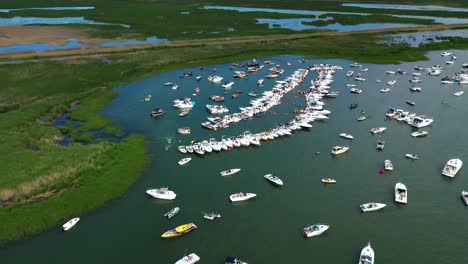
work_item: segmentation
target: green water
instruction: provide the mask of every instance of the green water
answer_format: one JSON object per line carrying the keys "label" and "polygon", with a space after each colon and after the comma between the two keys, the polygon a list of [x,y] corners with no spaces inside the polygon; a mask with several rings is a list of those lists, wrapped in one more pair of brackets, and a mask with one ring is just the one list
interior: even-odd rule
{"label": "green water", "polygon": [[[256,133],[293,118],[291,111],[304,103],[304,98],[296,96],[296,89],[306,89],[317,73],[310,73],[306,81],[285,97],[282,104],[260,118],[240,122],[223,131],[208,131],[199,125],[208,115],[204,107],[210,95],[222,95],[222,86],[209,84],[205,77],[214,74],[224,76],[226,81],[233,78],[228,65],[213,65],[207,70],[187,69],[160,75],[116,89],[120,95],[104,113],[116,120],[130,132],[142,133],[147,137],[152,162],[140,180],[127,195],[88,215],[82,215],[80,223],[68,233],[61,233],[59,227],[32,238],[12,243],[0,249],[0,260],[4,263],[174,263],[186,252],[196,252],[201,258],[200,263],[223,263],[225,256],[235,256],[250,263],[357,263],[360,251],[370,240],[376,254],[376,263],[466,263],[468,259],[464,244],[468,240],[467,209],[460,199],[461,189],[468,190],[468,180],[464,169],[452,180],[440,175],[441,170],[447,160],[456,157],[466,160],[468,144],[466,135],[468,110],[467,95],[456,97],[452,96],[461,86],[440,84],[440,77],[422,76],[422,93],[410,93],[408,75],[385,76],[384,71],[402,68],[411,74],[414,65],[419,64],[428,67],[435,64],[444,64],[445,60],[437,52],[429,54],[431,61],[398,65],[366,65],[370,71],[364,74],[369,81],[357,84],[365,91],[359,95],[348,94],[345,84],[351,83],[345,76],[350,60],[312,60],[306,64],[298,62],[299,57],[283,56],[267,58],[286,67],[285,76],[310,64],[327,63],[344,66],[344,70],[336,74],[333,89],[342,92],[337,99],[325,99],[326,109],[331,110],[330,120],[313,123],[313,128],[254,147],[196,157],[185,168],[176,164],[183,155],[176,152],[179,141],[187,143],[194,139],[220,138],[223,134],[236,135],[246,130]],[[412,128],[397,121],[385,119],[385,111],[391,107],[402,108],[431,116],[435,119],[426,138],[411,138]],[[225,105],[233,112],[248,102],[247,92],[271,89],[274,81],[266,79],[264,88],[257,88],[255,81],[266,74],[266,70],[250,75],[248,80],[238,80],[232,90],[240,89],[245,92],[235,100],[227,93]],[[198,103],[188,116],[180,118],[171,101],[182,96],[190,96]],[[167,230],[188,222],[196,223],[198,229],[182,237],[164,240],[159,236]],[[168,186],[177,193],[177,199],[171,202],[152,199],[145,194],[146,189]],[[315,223],[326,223],[332,225],[328,232],[316,238],[305,239],[301,232],[303,227]],[[408,187],[408,205],[396,205],[393,201],[394,184],[401,181]],[[227,196],[240,191],[257,193],[255,200],[231,205]],[[372,201],[387,203],[387,208],[373,213],[361,213],[358,205]],[[468,61],[467,51],[453,51],[460,57],[455,65],[446,67],[443,76],[460,70],[462,62]],[[285,186],[277,189],[263,179],[266,173],[273,173],[283,179]],[[350,152],[334,158],[328,153],[334,145],[350,145]],[[394,161],[395,171],[380,176],[378,172],[386,158]],[[157,120],[149,119],[149,113],[155,107],[162,107],[167,113]],[[240,167],[243,171],[231,177],[219,177],[220,170]],[[194,78],[179,79],[180,74],[189,70],[205,78],[198,84]],[[222,218],[213,222],[202,218],[203,212],[221,212]],[[382,94],[379,90],[392,78],[398,81],[389,94]],[[181,207],[181,212],[169,221],[162,215],[175,206]],[[177,135],[176,128],[191,125],[193,134],[186,136]],[[371,136],[369,129],[384,125],[388,128],[384,134]],[[323,185],[319,179],[331,176],[339,182],[335,185]],[[375,151],[377,139],[385,139],[385,151]],[[414,161],[403,158],[405,153],[417,153],[422,159]],[[162,84],[171,81],[180,85],[179,91],[173,91]],[[355,138],[352,142],[338,137],[341,132],[351,133]],[[355,121],[362,109],[370,117],[364,122]],[[149,94],[154,97],[150,104],[141,101]],[[348,105],[354,102],[360,103],[357,109],[349,110]],[[196,97],[191,96],[198,85],[202,93]],[[405,104],[406,100],[416,101],[414,108]],[[172,146],[168,146],[167,137],[172,138]],[[383,84],[376,84],[375,79],[381,79]],[[289,60],[294,65],[285,66]]]}

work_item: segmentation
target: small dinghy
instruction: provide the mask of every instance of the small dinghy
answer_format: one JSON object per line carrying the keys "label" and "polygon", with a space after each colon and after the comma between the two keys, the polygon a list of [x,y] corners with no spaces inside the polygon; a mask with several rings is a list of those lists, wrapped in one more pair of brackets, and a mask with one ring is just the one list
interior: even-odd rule
{"label": "small dinghy", "polygon": [[307,238],[320,235],[329,229],[329,225],[317,224],[315,225],[308,226],[304,228],[303,227],[304,236]]}
{"label": "small dinghy", "polygon": [[455,96],[460,96],[464,94],[464,91],[460,91],[453,94]]}
{"label": "small dinghy", "polygon": [[395,188],[395,202],[400,203],[406,204],[407,202],[407,190],[406,186],[402,183],[396,183]]}
{"label": "small dinghy", "polygon": [[381,140],[380,139],[377,143],[376,149],[378,150],[382,150],[384,149],[385,141]]}
{"label": "small dinghy", "polygon": [[238,193],[230,195],[230,198],[231,202],[245,201],[250,199],[256,197],[256,194],[252,193],[245,193],[241,192],[239,193]]}
{"label": "small dinghy", "polygon": [[377,128],[372,128],[370,131],[371,133],[376,134],[383,133],[386,129],[386,127],[375,127]]}
{"label": "small dinghy", "polygon": [[367,119],[367,117],[365,116],[359,116],[357,119],[357,121],[363,121]]}
{"label": "small dinghy", "polygon": [[217,218],[221,218],[221,215],[217,213],[213,212],[212,213],[206,214],[205,213],[203,217],[206,219],[211,220],[212,220],[212,221]]}
{"label": "small dinghy", "polygon": [[264,178],[275,185],[280,186],[284,185],[283,184],[283,181],[278,177],[271,174],[266,174],[268,175],[264,175]]}
{"label": "small dinghy", "polygon": [[466,191],[462,191],[461,196],[466,206],[467,205],[468,207],[468,192]]}
{"label": "small dinghy", "polygon": [[62,225],[62,231],[67,231],[69,230],[77,224],[80,220],[80,218],[74,218],[70,220],[69,221]]}
{"label": "small dinghy", "polygon": [[415,106],[416,103],[412,101],[406,101],[407,104],[413,106]]}
{"label": "small dinghy", "polygon": [[419,130],[410,134],[412,135],[410,136],[417,137],[423,137],[427,135],[428,133],[428,132],[423,130]]}
{"label": "small dinghy", "polygon": [[417,160],[421,158],[416,154],[405,154],[405,157],[410,159]]}
{"label": "small dinghy", "polygon": [[184,158],[179,161],[178,160],[178,164],[182,166],[183,165],[187,164],[188,163],[193,159],[189,157],[185,158]]}
{"label": "small dinghy", "polygon": [[360,210],[361,208],[362,212],[370,212],[379,210],[385,207],[386,205],[387,204],[379,203],[368,203],[360,205]]}
{"label": "small dinghy", "polygon": [[194,253],[188,254],[190,255],[185,256],[176,262],[174,263],[177,264],[193,264],[198,262],[199,260],[200,262],[200,257]]}
{"label": "small dinghy", "polygon": [[233,168],[235,169],[231,169],[223,171],[220,173],[222,177],[223,176],[229,176],[239,172],[240,171],[242,170],[238,168]]}
{"label": "small dinghy", "polygon": [[169,219],[176,215],[180,210],[180,208],[178,207],[176,207],[172,209],[163,215]]}
{"label": "small dinghy", "polygon": [[346,133],[342,133],[340,134],[339,135],[339,136],[346,139],[350,139],[351,140],[355,138],[351,135]]}
{"label": "small dinghy", "polygon": [[322,181],[322,182],[326,184],[335,184],[336,182],[337,181],[331,178],[324,178],[320,180]]}
{"label": "small dinghy", "polygon": [[385,160],[384,163],[384,167],[386,171],[393,171],[393,163],[389,160]]}

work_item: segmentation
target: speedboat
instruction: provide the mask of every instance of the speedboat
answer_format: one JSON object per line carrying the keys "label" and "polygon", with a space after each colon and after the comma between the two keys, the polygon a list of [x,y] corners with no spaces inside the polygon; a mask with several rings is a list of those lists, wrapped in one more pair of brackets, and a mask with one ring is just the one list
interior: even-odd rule
{"label": "speedboat", "polygon": [[391,89],[387,87],[380,90],[382,93],[388,93]]}
{"label": "speedboat", "polygon": [[389,70],[384,72],[387,74],[396,74],[396,72],[395,71],[391,71]]}
{"label": "speedboat", "polygon": [[405,157],[410,159],[417,160],[421,158],[416,154],[405,154]]}
{"label": "speedboat", "polygon": [[362,77],[355,77],[355,80],[358,81],[366,81],[366,79]]}
{"label": "speedboat", "polygon": [[369,131],[374,134],[383,133],[386,129],[386,127],[375,127],[377,128],[373,128]]}
{"label": "speedboat", "polygon": [[342,133],[340,134],[339,135],[339,136],[346,139],[350,139],[351,140],[355,138],[351,135],[346,133]]}
{"label": "speedboat", "polygon": [[186,116],[189,112],[189,110],[183,110],[180,114],[179,112],[179,116],[182,117]]}
{"label": "speedboat", "polygon": [[193,144],[193,149],[196,154],[203,155],[205,152],[204,148],[203,148],[199,142]]}
{"label": "speedboat", "polygon": [[247,264],[247,262],[243,262],[243,261],[236,259],[238,258],[232,257],[226,257],[225,262],[225,264]]}
{"label": "speedboat", "polygon": [[185,146],[185,148],[188,153],[193,153],[194,151],[193,146],[189,145],[187,146]]}
{"label": "speedboat", "polygon": [[360,209],[364,212],[370,212],[379,210],[385,207],[386,205],[387,204],[379,203],[368,203],[360,205]]}
{"label": "speedboat", "polygon": [[262,86],[264,82],[264,79],[262,78],[258,80],[257,83],[258,86]]}
{"label": "speedboat", "polygon": [[212,220],[212,221],[217,218],[220,218],[221,216],[220,214],[213,212],[212,213],[206,214],[205,213],[203,217],[206,219],[211,220]]}
{"label": "speedboat", "polygon": [[203,140],[205,141],[202,141],[201,145],[204,150],[209,153],[213,151],[213,150],[210,144],[207,140]]}
{"label": "speedboat", "polygon": [[222,147],[222,144],[218,144],[220,143],[218,142],[213,138],[211,138],[209,142],[212,149],[217,152],[221,151]]}
{"label": "speedboat", "polygon": [[191,128],[189,127],[181,127],[183,128],[178,128],[177,131],[178,133],[183,135],[190,134],[191,132]]}
{"label": "speedboat", "polygon": [[349,149],[349,147],[337,146],[336,146],[332,148],[331,153],[331,154],[336,155],[344,153],[348,151]]}
{"label": "speedboat", "polygon": [[226,89],[228,89],[232,87],[234,83],[235,82],[227,82],[222,85],[222,87]]}
{"label": "speedboat", "polygon": [[172,191],[165,187],[166,188],[153,189],[147,190],[146,193],[154,198],[166,200],[173,200],[176,198],[176,194]]}
{"label": "speedboat", "polygon": [[367,119],[367,117],[365,116],[359,116],[357,119],[357,121],[363,121]]}
{"label": "speedboat", "polygon": [[163,86],[172,86],[175,84],[171,82],[167,82],[163,84],[165,85]]}
{"label": "speedboat", "polygon": [[64,224],[62,226],[62,231],[67,231],[69,230],[77,224],[80,220],[80,218],[72,218],[72,219],[68,221]]}
{"label": "speedboat", "polygon": [[413,101],[406,101],[407,104],[413,106],[415,106],[416,103]]}
{"label": "speedboat", "polygon": [[457,92],[456,92],[452,95],[456,96],[460,96],[464,94],[464,91],[459,91]]}
{"label": "speedboat", "polygon": [[351,109],[353,109],[359,106],[358,105],[357,103],[352,103],[349,107]]}
{"label": "speedboat", "polygon": [[320,180],[323,181],[321,182],[328,184],[335,184],[336,182],[337,181],[331,178],[324,178]]}
{"label": "speedboat", "polygon": [[370,243],[370,241],[367,246],[362,249],[359,260],[359,264],[374,264],[375,262],[375,255]]}
{"label": "speedboat", "polygon": [[184,234],[188,233],[196,229],[197,227],[195,224],[191,223],[187,224],[185,224],[177,227],[173,229],[167,231],[160,236],[163,238],[171,238],[183,235]]}
{"label": "speedboat", "polygon": [[410,125],[414,127],[419,128],[425,127],[431,125],[434,120],[430,118],[428,118],[424,116],[414,116],[413,118],[409,118],[406,122]]}
{"label": "speedboat", "polygon": [[222,136],[222,141],[220,141],[228,147],[228,148],[232,148],[233,147],[233,143],[230,138],[226,138],[226,136]]}
{"label": "speedboat", "polygon": [[188,150],[187,150],[185,146],[179,146],[178,149],[178,151],[184,154],[186,154]]}
{"label": "speedboat", "polygon": [[164,114],[165,114],[164,110],[160,108],[156,108],[153,110],[152,111],[150,115],[155,118],[156,117],[158,117]]}
{"label": "speedboat", "polygon": [[451,56],[452,54],[452,53],[445,51],[441,53],[441,56]]}
{"label": "speedboat", "polygon": [[176,207],[172,209],[163,215],[169,219],[176,215],[180,210],[180,208],[178,207]]}
{"label": "speedboat", "polygon": [[353,76],[354,72],[355,71],[349,71],[346,73],[346,77],[347,77],[349,78]]}
{"label": "speedboat", "polygon": [[230,195],[230,198],[231,202],[245,201],[250,199],[256,197],[256,194],[252,193],[245,193],[241,192],[239,193],[238,193]]}
{"label": "speedboat", "polygon": [[176,262],[174,263],[177,264],[193,264],[198,262],[199,260],[200,262],[200,257],[194,253],[188,254],[190,255],[185,256]]}
{"label": "speedboat", "polygon": [[240,171],[242,170],[238,168],[233,168],[235,169],[231,169],[223,171],[220,173],[222,177],[223,176],[229,176],[239,172]]}
{"label": "speedboat", "polygon": [[423,137],[425,136],[430,132],[422,130],[417,130],[419,131],[416,131],[412,133],[411,132],[411,136],[416,137]]}
{"label": "speedboat", "polygon": [[457,174],[461,167],[462,167],[463,163],[461,159],[455,158],[457,159],[451,159],[447,162],[442,171],[442,175],[449,177],[453,177]]}
{"label": "speedboat", "polygon": [[329,229],[329,226],[327,225],[317,224],[315,225],[308,226],[304,228],[303,227],[303,231],[306,238],[307,238],[320,235]]}
{"label": "speedboat", "polygon": [[384,149],[385,141],[379,140],[377,143],[377,147],[376,145],[377,150],[382,150]]}
{"label": "speedboat", "polygon": [[392,81],[388,81],[387,84],[390,85],[394,85],[396,82],[396,80],[390,80]]}
{"label": "speedboat", "polygon": [[467,205],[468,207],[468,192],[464,191],[462,191],[462,195],[461,196],[466,206]]}
{"label": "speedboat", "polygon": [[209,76],[208,79],[210,82],[217,83],[221,82],[223,79],[223,77],[217,76]]}
{"label": "speedboat", "polygon": [[389,171],[393,171],[393,163],[389,160],[385,160],[384,162],[384,166],[385,170]]}
{"label": "speedboat", "polygon": [[350,91],[351,93],[355,93],[358,94],[362,93],[362,90],[357,88],[351,88]]}
{"label": "speedboat", "polygon": [[411,86],[409,89],[414,92],[421,92],[422,90],[422,88],[420,87]]}
{"label": "speedboat", "polygon": [[400,203],[402,203],[406,204],[407,202],[407,190],[406,186],[402,183],[396,183],[395,188],[395,202]]}
{"label": "speedboat", "polygon": [[283,181],[279,178],[278,177],[271,174],[266,174],[268,175],[264,175],[264,178],[275,185],[280,186],[284,185],[283,184]]}
{"label": "speedboat", "polygon": [[192,158],[188,157],[186,158],[184,158],[179,161],[178,162],[179,165],[184,165],[190,162]]}

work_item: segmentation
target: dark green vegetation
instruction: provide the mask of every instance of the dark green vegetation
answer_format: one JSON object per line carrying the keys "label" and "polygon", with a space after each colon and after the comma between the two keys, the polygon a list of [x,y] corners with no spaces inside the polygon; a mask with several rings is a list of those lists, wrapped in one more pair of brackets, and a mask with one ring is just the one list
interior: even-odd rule
{"label": "dark green vegetation", "polygon": [[[123,134],[116,124],[102,116],[100,112],[116,94],[111,89],[121,84],[162,72],[180,68],[243,60],[278,54],[294,54],[327,58],[344,58],[362,62],[385,63],[397,63],[401,61],[415,61],[425,59],[425,52],[434,49],[467,49],[468,39],[453,39],[449,42],[429,45],[416,49],[400,45],[390,47],[377,44],[381,39],[376,34],[357,33],[353,34],[331,34],[286,40],[251,43],[234,42],[220,46],[211,41],[193,46],[171,47],[152,47],[146,50],[109,53],[61,60],[45,60],[12,65],[0,65],[0,77],[3,81],[0,89],[0,161],[3,170],[0,179],[0,217],[2,224],[0,231],[0,243],[33,234],[56,225],[73,216],[79,215],[104,204],[111,199],[122,195],[136,180],[144,166],[146,160],[144,140],[138,136],[131,136],[118,144],[96,139],[93,132],[99,130],[118,136]],[[81,16],[103,22],[132,24],[132,28],[127,30],[114,26],[87,27],[96,36],[156,36],[176,39],[217,37],[221,35],[206,32],[221,31],[223,36],[260,35],[290,32],[283,30],[264,30],[266,26],[254,25],[254,18],[260,14],[202,10],[197,8],[203,3],[188,1],[184,4],[175,5],[167,1],[120,1],[102,0],[90,1],[72,1],[75,6],[95,5],[97,10],[56,12],[40,11],[23,11],[0,15],[4,17],[17,15],[40,16]],[[51,121],[66,112],[69,106],[78,102],[81,106],[69,115],[81,123],[77,126],[53,127]],[[299,1],[290,3],[290,8],[338,10],[336,2],[331,1],[320,3]],[[9,1],[2,1],[2,8],[44,6],[44,1]],[[250,2],[240,1],[236,5],[242,6],[253,5],[287,8],[282,1]],[[47,6],[69,6],[71,1],[58,0],[47,2]],[[65,137],[70,137],[72,144],[65,147],[56,143]],[[355,18],[334,16],[336,20],[352,24]],[[280,18],[286,16],[277,14],[261,14],[262,17]],[[377,22],[389,17],[376,15],[369,17]],[[227,0],[208,4],[229,5]],[[235,32],[226,31],[234,23]],[[186,16],[179,14],[183,11],[193,12]],[[201,28],[205,33],[197,34]]]}

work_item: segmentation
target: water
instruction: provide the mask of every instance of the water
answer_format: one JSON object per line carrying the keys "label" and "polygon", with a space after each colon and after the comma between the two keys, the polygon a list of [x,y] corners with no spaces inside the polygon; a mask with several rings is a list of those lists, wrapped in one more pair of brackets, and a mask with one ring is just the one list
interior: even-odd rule
{"label": "water", "polygon": [[450,37],[468,38],[468,30],[445,30],[443,31],[437,31],[419,32],[405,33],[389,35],[384,36],[388,39],[383,43],[390,44],[407,44],[412,47],[418,47],[422,44],[426,44],[434,42],[438,43],[448,41],[441,38]]}
{"label": "water", "polygon": [[[459,156],[466,161],[468,142],[466,137],[468,106],[467,96],[455,97],[453,93],[468,86],[440,85],[440,77],[422,76],[422,93],[410,93],[408,75],[386,75],[383,71],[401,68],[411,74],[414,65],[430,66],[434,64],[444,64],[445,58],[433,51],[428,61],[395,65],[368,65],[367,82],[358,83],[344,77],[351,60],[311,60],[309,64],[326,63],[344,66],[344,70],[336,74],[333,90],[342,92],[338,98],[325,100],[327,109],[332,111],[330,121],[316,122],[310,131],[298,131],[291,136],[253,147],[196,157],[185,167],[178,166],[176,162],[184,156],[176,151],[177,145],[197,139],[235,135],[247,130],[259,132],[293,118],[292,110],[304,103],[304,98],[296,96],[296,90],[307,88],[309,81],[317,75],[310,73],[306,81],[284,98],[283,102],[261,117],[241,122],[222,131],[209,131],[199,126],[208,114],[204,108],[209,96],[215,94],[223,95],[221,85],[209,84],[205,77],[214,74],[224,76],[227,82],[233,80],[229,65],[211,65],[208,71],[184,69],[156,76],[115,89],[120,94],[103,113],[120,123],[128,132],[145,134],[149,147],[151,163],[138,183],[123,197],[92,213],[81,216],[82,220],[70,233],[61,233],[58,227],[32,238],[12,243],[0,249],[0,258],[6,263],[62,263],[65,258],[70,263],[125,263],[173,263],[187,251],[197,253],[204,263],[222,263],[225,257],[231,255],[252,263],[301,263],[313,261],[319,263],[356,263],[361,249],[371,240],[378,263],[465,263],[468,259],[464,243],[468,238],[465,207],[460,198],[460,191],[468,188],[468,178],[464,167],[453,180],[440,176],[441,169],[448,159]],[[426,138],[414,138],[409,135],[414,129],[393,120],[385,121],[385,111],[392,106],[433,116],[435,120]],[[236,81],[224,104],[232,111],[249,102],[246,92],[269,90],[275,82],[266,79],[264,88],[257,88],[256,80],[266,75],[266,69],[255,74],[249,74],[249,79]],[[187,222],[197,223],[198,229],[183,237],[166,240],[159,238],[164,231]],[[146,196],[145,189],[168,186],[178,194],[174,202],[157,201]],[[172,106],[172,100],[189,95],[197,104],[188,116],[181,118]],[[315,223],[328,223],[332,227],[323,236],[305,240],[300,232],[303,227]],[[287,76],[294,70],[309,65],[298,62],[299,57],[287,55],[261,59],[285,66],[288,60],[294,64],[285,67]],[[409,204],[402,206],[393,203],[393,186],[398,181],[405,183],[409,191]],[[257,199],[240,204],[230,204],[228,195],[240,191],[258,193]],[[387,203],[384,211],[362,214],[358,205],[372,201]],[[444,68],[444,75],[459,71],[468,58],[466,51],[452,51],[459,57],[457,64]],[[275,188],[262,178],[266,173],[274,173],[285,181],[284,188]],[[330,157],[329,150],[336,145],[351,146],[350,152],[339,157]],[[386,158],[394,162],[395,171],[380,176],[378,172]],[[215,222],[202,219],[202,212],[218,211],[223,217]],[[219,176],[219,171],[237,167],[242,168],[242,173],[226,178]],[[365,91],[360,95],[349,94],[345,83],[356,83]],[[155,121],[148,116],[154,107],[162,107],[167,113]],[[193,78],[179,79],[180,74],[190,70],[204,77],[199,83]],[[163,214],[177,205],[182,211],[171,220],[164,219]],[[398,80],[389,94],[379,92],[385,82],[393,79]],[[192,135],[178,136],[175,129],[183,126],[192,126]],[[388,129],[384,134],[372,136],[369,129],[385,125]],[[319,180],[325,177],[333,177],[339,182],[335,185],[323,185]],[[386,140],[385,150],[377,153],[375,146],[378,139]],[[405,153],[418,153],[422,160],[414,161],[403,158]],[[163,86],[164,82],[174,82],[180,85],[178,92]],[[348,132],[356,138],[351,142],[338,137],[341,132]],[[237,88],[245,92],[235,100],[228,97]],[[362,122],[355,121],[362,109],[369,118]],[[201,95],[192,97],[193,88],[201,87]],[[357,101],[360,107],[352,111],[347,107]],[[416,101],[416,107],[405,105],[406,100]],[[148,94],[152,94],[152,102],[143,101]],[[381,79],[383,84],[376,84],[375,79]]]}
{"label": "water", "polygon": [[40,7],[24,8],[4,9],[0,9],[0,13],[8,13],[13,11],[32,10],[40,10],[59,11],[75,11],[88,10],[92,10],[96,8],[91,6],[87,6],[85,7]]}
{"label": "water", "polygon": [[37,24],[48,25],[55,25],[76,24],[99,25],[117,25],[125,28],[129,28],[129,25],[112,23],[98,22],[91,20],[86,19],[83,17],[62,17],[58,18],[40,17],[22,17],[16,16],[11,18],[0,18],[0,26],[12,26],[33,25]]}
{"label": "water", "polygon": [[120,47],[136,45],[155,44],[166,43],[170,41],[166,39],[160,39],[154,36],[153,37],[149,37],[144,40],[136,40],[114,41],[105,42],[97,44],[86,44],[80,43],[78,39],[74,38],[69,39],[68,43],[63,45],[59,45],[43,43],[22,44],[7,46],[0,47],[0,53],[10,53],[33,52],[39,52],[60,50],[75,49],[87,49],[91,48],[112,47]]}
{"label": "water", "polygon": [[343,3],[342,6],[347,7],[355,7],[371,9],[382,9],[405,10],[428,11],[437,11],[458,12],[468,12],[468,8],[457,8],[441,6],[433,5],[409,5],[387,4],[373,4],[353,3]]}

